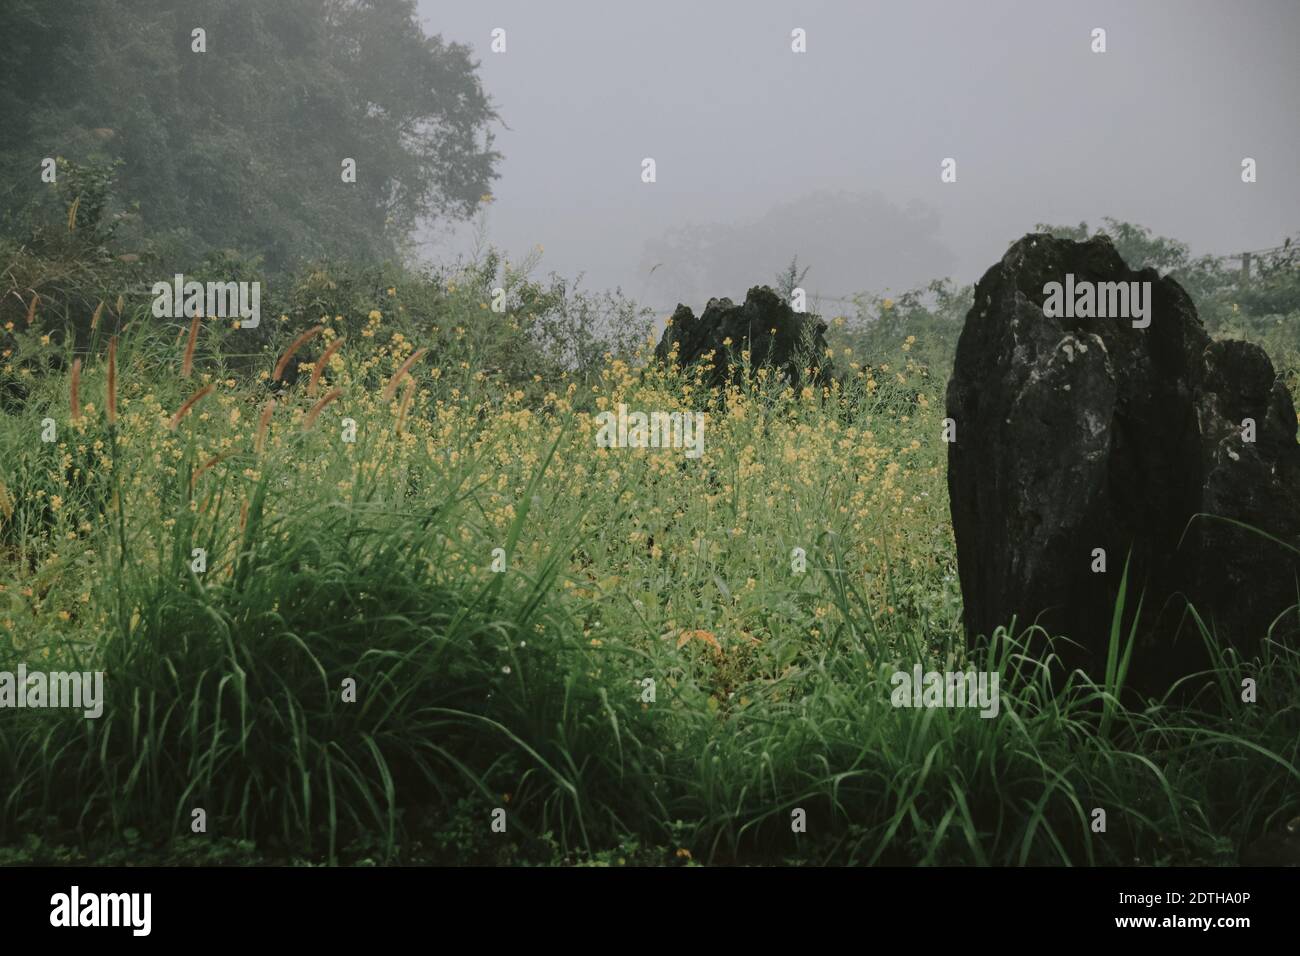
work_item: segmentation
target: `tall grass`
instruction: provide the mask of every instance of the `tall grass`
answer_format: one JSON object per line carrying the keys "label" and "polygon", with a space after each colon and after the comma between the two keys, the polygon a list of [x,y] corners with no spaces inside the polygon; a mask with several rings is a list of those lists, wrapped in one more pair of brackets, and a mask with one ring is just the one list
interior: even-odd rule
{"label": "tall grass", "polygon": [[[826,389],[795,392],[761,376],[723,396],[701,394],[698,378],[611,361],[596,386],[561,381],[529,401],[431,338],[385,331],[375,318],[348,344],[329,322],[319,333],[330,367],[268,396],[270,373],[307,361],[305,319],[267,346],[262,376],[229,376],[220,337],[203,332],[183,344],[140,321],[114,341],[116,371],[96,352],[79,367],[78,418],[63,374],[35,380],[21,412],[1,418],[0,668],[104,669],[108,701],[98,721],[65,711],[0,710],[0,845],[38,835],[98,855],[132,837],[162,847],[238,838],[268,859],[317,861],[905,863],[1028,864],[1234,863],[1245,847],[1300,813],[1300,662],[1295,651],[1269,642],[1255,663],[1217,649],[1201,695],[1136,702],[1124,689],[1133,632],[1126,584],[1118,593],[1105,676],[1095,682],[1050,666],[1052,636],[1013,624],[969,650],[962,634],[934,388],[902,353]],[[596,449],[590,411],[623,402],[640,408],[708,407],[705,457],[688,463],[676,449]],[[919,662],[927,669],[996,671],[1001,713],[892,707],[890,676]],[[432,317],[442,330],[482,310],[466,299],[463,312]],[[1268,692],[1257,705],[1239,699],[1245,674]],[[59,423],[57,443],[38,440],[46,416]],[[806,574],[791,566],[795,547],[807,553]],[[344,417],[356,423],[356,443],[342,440]],[[505,810],[505,833],[490,828],[494,809]],[[793,811],[806,812],[807,832],[792,830]]]}

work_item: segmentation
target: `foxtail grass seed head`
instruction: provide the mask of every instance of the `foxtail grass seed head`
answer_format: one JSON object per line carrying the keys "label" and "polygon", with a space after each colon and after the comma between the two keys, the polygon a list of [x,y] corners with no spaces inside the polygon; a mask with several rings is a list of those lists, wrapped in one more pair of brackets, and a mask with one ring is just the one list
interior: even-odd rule
{"label": "foxtail grass seed head", "polygon": [[414,379],[408,379],[407,383],[403,390],[403,396],[399,411],[397,427],[396,431],[398,435],[402,434],[406,416],[408,409],[413,397],[416,386]]}
{"label": "foxtail grass seed head", "polygon": [[308,397],[314,397],[321,377],[333,356],[342,345],[346,337],[339,335],[325,350],[315,364],[309,381],[308,392]]}
{"label": "foxtail grass seed head", "polygon": [[106,404],[108,421],[111,426],[116,424],[117,414],[117,383],[116,364],[117,336],[113,336],[110,340],[108,352],[108,364]]}
{"label": "foxtail grass seed head", "polygon": [[36,310],[40,300],[40,296],[33,291],[32,297],[29,303],[25,318],[26,323],[29,327],[33,323]]}
{"label": "foxtail grass seed head", "polygon": [[212,383],[201,388],[191,395],[178,410],[170,421],[169,428],[174,431],[180,422],[192,409],[196,404],[213,391],[215,387]]}
{"label": "foxtail grass seed head", "polygon": [[330,403],[338,398],[343,394],[342,389],[336,388],[328,393],[311,407],[304,419],[302,429],[304,431],[310,430],[314,425],[322,410]]}
{"label": "foxtail grass seed head", "polygon": [[255,441],[255,453],[260,455],[264,449],[266,436],[272,416],[276,407],[276,401],[272,399],[267,401],[263,407],[259,420]]}
{"label": "foxtail grass seed head", "polygon": [[81,372],[81,358],[76,358],[73,364],[70,377],[70,397],[71,417],[73,421],[78,420],[81,416],[81,412],[79,399],[79,395]]}
{"label": "foxtail grass seed head", "polygon": [[232,452],[227,451],[218,454],[211,457],[200,466],[194,470],[191,478],[190,487],[191,492],[200,477],[223,459],[229,456]]}
{"label": "foxtail grass seed head", "polygon": [[90,324],[90,328],[92,331],[96,330],[103,311],[105,306],[104,300],[100,300],[92,316]]}
{"label": "foxtail grass seed head", "polygon": [[289,362],[298,349],[316,335],[322,331],[323,326],[317,325],[312,327],[297,337],[283,354],[275,367],[272,377],[273,381],[279,382]]}
{"label": "foxtail grass seed head", "polygon": [[428,349],[423,347],[416,350],[403,364],[393,376],[384,391],[382,399],[386,402],[391,402],[400,384],[402,378]]}

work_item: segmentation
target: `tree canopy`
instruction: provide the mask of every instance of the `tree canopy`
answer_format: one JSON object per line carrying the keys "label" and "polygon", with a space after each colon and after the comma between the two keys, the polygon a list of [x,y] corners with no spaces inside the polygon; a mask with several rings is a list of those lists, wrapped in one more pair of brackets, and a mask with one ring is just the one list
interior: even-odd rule
{"label": "tree canopy", "polygon": [[[423,33],[413,0],[229,0],[219,5],[188,0],[85,0],[74,5],[18,0],[10,6],[0,41],[0,159],[0,210],[8,234],[68,216],[66,174],[86,180],[88,169],[111,181],[105,216],[144,251],[174,248],[191,255],[233,248],[278,269],[298,260],[345,253],[354,260],[398,256],[421,218],[466,218],[489,189],[499,156],[492,148],[493,107],[481,86],[469,48]],[[40,179],[45,156],[70,160],[57,188]],[[343,160],[356,160],[356,182],[343,181]],[[195,29],[202,29],[205,52],[196,52]]]}

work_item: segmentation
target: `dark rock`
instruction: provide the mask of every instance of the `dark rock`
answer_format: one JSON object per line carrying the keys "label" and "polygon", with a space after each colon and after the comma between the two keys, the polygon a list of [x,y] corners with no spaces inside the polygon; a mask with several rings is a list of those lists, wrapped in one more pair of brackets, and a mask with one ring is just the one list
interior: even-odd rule
{"label": "dark rock", "polygon": [[[949,488],[968,635],[973,638],[1017,619],[1018,629],[1034,622],[1081,645],[1077,650],[1058,644],[1066,665],[1103,675],[1111,621],[1126,557],[1131,553],[1125,627],[1143,596],[1142,617],[1130,681],[1151,690],[1207,665],[1203,641],[1186,608],[1189,601],[1219,641],[1251,655],[1271,628],[1277,640],[1300,632],[1297,553],[1258,534],[1202,514],[1243,522],[1294,547],[1300,546],[1300,453],[1294,404],[1262,349],[1244,342],[1210,340],[1183,288],[1153,270],[1131,271],[1104,237],[1078,243],[1039,234],[1024,237],[980,280],[961,335],[947,395],[947,416],[955,421],[956,441],[949,446]],[[1091,282],[1150,282],[1150,327],[1136,329],[1129,318],[1051,318],[1044,314],[1045,283],[1065,281],[1066,274]],[[1106,572],[1092,572],[1094,548],[1106,549]],[[1243,440],[1245,418],[1256,422],[1256,441]]]}
{"label": "dark rock", "polygon": [[804,384],[826,384],[833,378],[833,367],[827,355],[826,326],[816,315],[795,313],[770,287],[754,287],[749,290],[742,306],[736,306],[729,298],[711,299],[698,319],[688,307],[679,304],[655,351],[656,359],[663,363],[672,360],[679,366],[689,366],[702,361],[712,365],[703,373],[702,380],[706,388],[719,388],[729,382],[738,382],[743,374],[741,353],[749,350],[751,370],[766,366],[774,368],[786,382],[797,389]]}

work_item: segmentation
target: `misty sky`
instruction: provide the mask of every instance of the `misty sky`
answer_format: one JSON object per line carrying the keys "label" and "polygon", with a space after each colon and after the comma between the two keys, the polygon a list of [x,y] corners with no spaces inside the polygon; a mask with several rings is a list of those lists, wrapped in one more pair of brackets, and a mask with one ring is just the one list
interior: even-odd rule
{"label": "misty sky", "polygon": [[[540,243],[545,251],[537,273],[586,274],[585,288],[620,287],[649,306],[700,305],[708,294],[742,297],[747,285],[765,283],[796,253],[810,267],[805,287],[830,295],[904,289],[942,275],[973,281],[1034,223],[1097,223],[1104,215],[1134,221],[1190,244],[1194,253],[1222,254],[1273,246],[1300,230],[1300,75],[1295,52],[1300,12],[1297,0],[1133,0],[1081,3],[997,0],[853,2],[513,0],[419,0],[425,30],[473,47],[485,88],[501,115],[496,146],[505,155],[486,220],[487,239],[515,259]],[[423,253],[444,260],[473,247],[472,224],[439,236]],[[1239,163],[1248,155],[1258,162],[1258,183],[1242,184]],[[507,53],[492,54],[489,35],[496,26],[507,30]],[[940,160],[957,159],[957,183],[940,183]],[[1108,53],[1090,52],[1092,28],[1106,28]],[[807,30],[808,53],[790,52],[792,28]],[[656,159],[658,182],[641,183],[642,158]]]}

